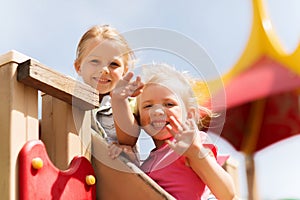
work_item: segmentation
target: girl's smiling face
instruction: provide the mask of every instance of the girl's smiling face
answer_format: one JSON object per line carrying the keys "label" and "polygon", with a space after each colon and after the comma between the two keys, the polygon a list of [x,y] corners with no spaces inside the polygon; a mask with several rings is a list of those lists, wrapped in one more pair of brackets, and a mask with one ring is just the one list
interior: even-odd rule
{"label": "girl's smiling face", "polygon": [[79,68],[78,73],[82,78],[85,83],[90,85],[98,90],[100,94],[105,94],[113,90],[117,83],[127,71],[127,66],[124,66],[123,58],[122,53],[118,47],[114,42],[109,40],[105,40],[99,43],[94,40],[89,42],[91,44],[95,43],[98,45],[90,45],[90,47],[85,50],[87,54],[82,61]]}
{"label": "girl's smiling face", "polygon": [[164,140],[168,139],[173,136],[167,131],[165,126],[170,123],[170,116],[174,116],[177,120],[182,121],[182,108],[183,104],[178,100],[178,96],[173,92],[166,87],[160,84],[150,83],[145,86],[142,93],[139,97],[139,110],[140,124],[145,131],[155,140]]}

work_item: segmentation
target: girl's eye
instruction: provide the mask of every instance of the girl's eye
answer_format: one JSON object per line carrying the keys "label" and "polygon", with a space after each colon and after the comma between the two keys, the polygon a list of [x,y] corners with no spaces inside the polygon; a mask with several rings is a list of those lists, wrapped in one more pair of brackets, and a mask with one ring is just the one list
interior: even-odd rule
{"label": "girl's eye", "polygon": [[95,65],[99,64],[101,62],[98,60],[94,59],[89,62]]}
{"label": "girl's eye", "polygon": [[150,104],[146,105],[143,106],[144,109],[151,108],[153,106]]}
{"label": "girl's eye", "polygon": [[112,68],[117,68],[121,66],[118,62],[111,62],[110,65]]}
{"label": "girl's eye", "polygon": [[175,106],[175,104],[170,102],[169,103],[165,103],[164,106],[167,107],[171,107]]}

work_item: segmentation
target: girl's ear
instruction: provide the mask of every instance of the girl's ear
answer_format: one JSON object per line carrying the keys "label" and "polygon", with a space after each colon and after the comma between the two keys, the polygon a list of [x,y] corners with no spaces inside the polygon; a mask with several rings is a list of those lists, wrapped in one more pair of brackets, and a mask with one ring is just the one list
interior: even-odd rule
{"label": "girl's ear", "polygon": [[197,110],[197,109],[193,107],[191,107],[190,109],[189,107],[187,114],[188,112],[187,118],[190,119],[196,119],[197,113],[196,114]]}
{"label": "girl's ear", "polygon": [[81,72],[81,71],[79,62],[75,61],[74,63],[74,67],[76,71],[80,76]]}

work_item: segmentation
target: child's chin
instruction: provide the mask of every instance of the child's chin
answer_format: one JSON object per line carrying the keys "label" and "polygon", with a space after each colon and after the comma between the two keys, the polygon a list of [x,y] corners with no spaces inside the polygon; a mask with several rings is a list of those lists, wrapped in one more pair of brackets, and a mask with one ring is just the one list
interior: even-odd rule
{"label": "child's chin", "polygon": [[173,136],[168,132],[166,133],[159,133],[155,135],[154,136],[155,139],[160,140],[166,140],[171,138]]}
{"label": "child's chin", "polygon": [[152,135],[165,135],[167,131],[165,128],[166,127],[152,127],[152,131],[154,134]]}
{"label": "child's chin", "polygon": [[162,130],[166,127],[164,126],[162,127],[153,127],[153,129],[157,132],[163,131]]}

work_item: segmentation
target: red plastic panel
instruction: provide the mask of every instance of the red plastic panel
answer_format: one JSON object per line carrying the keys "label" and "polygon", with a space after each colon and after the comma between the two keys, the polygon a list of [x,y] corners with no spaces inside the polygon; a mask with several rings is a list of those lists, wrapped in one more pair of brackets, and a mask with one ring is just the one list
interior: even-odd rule
{"label": "red plastic panel", "polygon": [[[81,156],[74,157],[68,169],[64,171],[57,169],[52,163],[49,158],[44,145],[41,140],[33,140],[26,143],[21,150],[19,154],[19,200],[48,199],[54,200],[58,199],[69,200],[67,199],[77,200],[85,200],[96,199],[95,185],[88,185],[86,182],[86,176],[91,175],[95,176],[93,168],[90,162],[85,157]],[[43,162],[43,166],[39,169],[35,169],[32,165],[32,160],[35,158],[40,158]]]}

